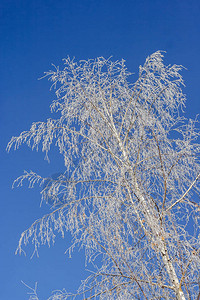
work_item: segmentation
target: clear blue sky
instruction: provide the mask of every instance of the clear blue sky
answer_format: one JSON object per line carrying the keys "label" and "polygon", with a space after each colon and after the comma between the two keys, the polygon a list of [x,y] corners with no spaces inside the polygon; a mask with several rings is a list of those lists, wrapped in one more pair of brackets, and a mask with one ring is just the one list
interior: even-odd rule
{"label": "clear blue sky", "polygon": [[39,295],[41,300],[47,298],[52,290],[65,288],[72,291],[78,287],[80,280],[84,275],[84,264],[83,253],[75,252],[73,258],[69,259],[64,253],[71,243],[68,235],[65,240],[58,238],[55,246],[51,248],[45,247],[40,248],[40,257],[30,260],[31,250],[27,247],[27,256],[15,256],[14,253],[21,233],[46,211],[45,207],[40,208],[39,189],[29,190],[24,187],[12,190],[11,186],[14,179],[23,173],[23,170],[32,170],[46,176],[63,170],[62,160],[54,155],[50,156],[52,164],[48,165],[41,153],[37,153],[24,146],[18,151],[7,154],[5,150],[7,144],[12,135],[17,135],[22,131],[28,129],[33,121],[44,121],[49,115],[49,104],[55,97],[53,93],[49,91],[50,84],[44,80],[37,80],[43,73],[51,68],[51,62],[57,65],[62,63],[62,59],[68,55],[75,56],[77,60],[113,55],[114,60],[124,58],[127,62],[129,70],[137,73],[139,65],[143,63],[147,55],[159,50],[167,50],[165,62],[171,64],[175,63],[184,65],[188,70],[183,72],[186,85],[185,91],[188,99],[186,111],[186,115],[193,118],[200,110],[200,97],[199,93],[200,79],[200,0],[67,0],[0,0],[0,70],[1,74],[0,89],[0,107],[1,145],[0,149],[1,167],[0,177],[1,191],[0,234],[1,238],[0,247],[0,299],[11,300],[26,299],[26,288],[20,284],[20,279],[33,286],[35,281],[39,282]]}

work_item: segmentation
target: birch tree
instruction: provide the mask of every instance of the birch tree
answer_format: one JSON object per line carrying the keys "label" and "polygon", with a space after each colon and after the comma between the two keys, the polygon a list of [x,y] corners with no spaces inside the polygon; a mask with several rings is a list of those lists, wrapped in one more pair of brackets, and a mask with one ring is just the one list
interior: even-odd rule
{"label": "birch tree", "polygon": [[26,230],[22,233],[16,253],[22,253],[29,240],[33,243],[36,254],[40,245],[54,243],[57,233],[64,237],[66,232],[70,232],[72,236],[72,243],[68,245],[70,253],[76,246],[85,248],[86,263],[91,266],[91,274],[81,282],[79,290],[73,294],[68,291],[54,292],[49,300],[82,299],[176,299],[180,300],[193,299],[200,299],[200,261],[199,250],[200,242],[199,225],[200,221],[198,200],[200,190],[199,183],[200,172],[199,157],[198,131],[196,127],[197,120],[187,120],[184,116],[185,96],[182,91],[184,83],[181,75],[182,65],[164,65],[162,52],[158,51],[147,58],[143,66],[139,66],[139,75],[137,81],[127,69],[124,61],[114,61],[102,57],[77,63],[73,59],[65,58],[63,68],[56,67],[45,73],[55,90],[56,98],[51,105],[51,111],[57,113],[58,119],[49,118],[46,122],[34,122],[29,131],[24,131],[17,137],[13,137],[8,145],[8,151],[12,147],[17,150],[21,144],[25,143],[33,150],[41,148],[47,159],[50,149],[53,145],[57,147],[64,160],[65,172],[53,179],[44,178],[32,171],[26,172],[13,183],[19,186],[25,181],[29,181],[29,188],[39,184],[42,188],[41,195],[42,201],[50,205],[49,213],[37,220]]}

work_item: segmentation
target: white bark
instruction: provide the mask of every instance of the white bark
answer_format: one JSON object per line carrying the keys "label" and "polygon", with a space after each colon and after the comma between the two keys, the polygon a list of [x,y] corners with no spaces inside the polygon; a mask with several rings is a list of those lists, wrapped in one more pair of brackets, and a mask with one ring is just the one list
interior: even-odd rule
{"label": "white bark", "polygon": [[[175,291],[177,299],[178,300],[186,300],[186,299],[180,285],[180,281],[179,281],[175,270],[168,254],[167,248],[162,233],[162,226],[159,221],[159,219],[154,216],[154,212],[152,208],[151,210],[148,204],[147,204],[145,199],[140,191],[136,178],[131,169],[130,171],[132,174],[132,179],[134,183],[135,193],[137,197],[142,204],[143,208],[143,213],[147,226],[151,229],[153,238],[154,238],[154,242],[157,248],[158,254],[159,252],[162,257],[162,259],[164,263],[165,267]],[[115,126],[113,129],[116,135],[116,137],[119,143],[120,148],[123,154],[126,165],[130,165],[128,158],[128,156],[123,146],[123,144],[117,132]],[[145,230],[145,225],[142,225],[144,230],[144,234],[148,234],[148,239],[152,239],[151,238],[149,234],[147,230]],[[136,214],[138,215],[139,221],[141,224],[143,223],[139,215],[139,213],[137,210]],[[136,211],[136,207],[134,204],[134,208]],[[152,242],[149,240],[150,244]]]}

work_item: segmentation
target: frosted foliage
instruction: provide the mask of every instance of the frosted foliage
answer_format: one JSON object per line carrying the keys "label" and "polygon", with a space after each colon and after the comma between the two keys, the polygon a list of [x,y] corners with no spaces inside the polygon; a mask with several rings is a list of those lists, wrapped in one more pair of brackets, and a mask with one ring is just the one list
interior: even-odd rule
{"label": "frosted foliage", "polygon": [[56,92],[56,97],[51,106],[51,111],[59,115],[58,119],[49,119],[45,122],[34,122],[29,131],[22,132],[19,137],[13,137],[8,145],[8,151],[12,146],[16,150],[23,142],[36,151],[41,146],[47,158],[51,146],[56,145],[64,159],[65,172],[55,179],[43,178],[32,171],[26,172],[14,182],[21,186],[26,179],[31,187],[39,183],[43,188],[41,194],[43,200],[51,205],[50,213],[33,223],[22,235],[16,252],[22,253],[24,245],[31,241],[34,246],[34,254],[40,245],[54,243],[56,234],[60,233],[64,237],[66,231],[70,232],[73,238],[69,253],[77,246],[85,248],[86,262],[91,268],[91,274],[83,281],[77,293],[73,294],[65,290],[54,292],[48,300],[83,299],[194,299],[199,299],[200,272],[199,241],[199,215],[200,207],[198,203],[199,184],[199,146],[198,141],[199,133],[195,128],[197,121],[187,120],[182,116],[185,103],[185,96],[182,91],[183,80],[180,74],[182,67],[177,65],[163,65],[163,54],[159,51],[146,58],[144,66],[140,66],[138,79],[133,83],[134,76],[127,71],[124,60],[114,62],[110,59],[99,58],[77,63],[69,58],[64,60],[64,67],[61,71],[57,66],[54,70],[45,73]]}

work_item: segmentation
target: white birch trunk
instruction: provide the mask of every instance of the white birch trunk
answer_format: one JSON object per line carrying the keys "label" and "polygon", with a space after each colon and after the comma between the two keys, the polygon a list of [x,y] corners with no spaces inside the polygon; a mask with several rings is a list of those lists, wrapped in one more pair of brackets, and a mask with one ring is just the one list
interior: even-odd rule
{"label": "white birch trunk", "polygon": [[[165,268],[168,274],[175,291],[177,300],[186,300],[186,299],[180,285],[180,283],[173,265],[170,259],[165,243],[164,238],[162,238],[161,230],[157,229],[162,227],[158,223],[158,218],[155,217],[153,211],[151,212],[148,205],[145,200],[145,199],[141,193],[137,182],[135,177],[134,174],[132,174],[135,190],[134,192],[141,203],[144,209],[143,214],[145,218],[145,220],[147,224],[152,231],[153,238],[155,239],[155,243],[162,257],[163,262],[165,266]],[[114,131],[125,160],[128,165],[128,157],[126,152],[123,146],[123,144],[119,136],[113,123],[112,124],[114,127]],[[136,211],[137,216],[140,218],[139,213],[140,212]],[[139,220],[141,225],[143,220]],[[134,204],[134,209],[137,209],[135,205]],[[150,237],[149,233],[148,235],[148,239]],[[143,229],[145,229],[144,226]]]}

